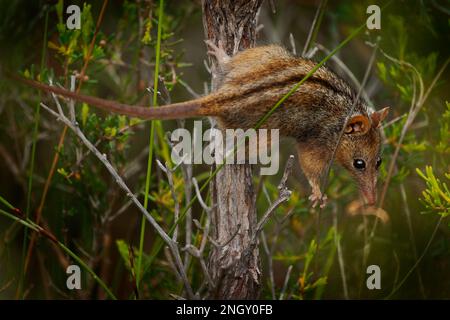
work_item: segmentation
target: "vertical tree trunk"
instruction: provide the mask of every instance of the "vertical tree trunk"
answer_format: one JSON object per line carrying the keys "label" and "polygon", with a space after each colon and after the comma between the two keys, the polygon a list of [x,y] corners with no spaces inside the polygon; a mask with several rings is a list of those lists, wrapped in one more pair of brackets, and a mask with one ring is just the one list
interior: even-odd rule
{"label": "vertical tree trunk", "polygon": [[[212,236],[220,244],[227,244],[219,247],[212,246],[209,262],[209,270],[217,289],[210,293],[210,298],[219,299],[253,299],[258,298],[260,289],[260,264],[258,248],[250,245],[251,238],[256,228],[257,219],[256,215],[255,196],[252,180],[252,172],[250,164],[243,165],[225,165],[211,183],[212,199],[215,206],[212,215]],[[219,39],[230,56],[238,51],[255,45],[256,35],[256,16],[263,0],[202,0],[203,20],[206,38],[218,44]],[[213,91],[220,85],[217,75],[218,68],[215,59],[211,59],[212,67]]]}

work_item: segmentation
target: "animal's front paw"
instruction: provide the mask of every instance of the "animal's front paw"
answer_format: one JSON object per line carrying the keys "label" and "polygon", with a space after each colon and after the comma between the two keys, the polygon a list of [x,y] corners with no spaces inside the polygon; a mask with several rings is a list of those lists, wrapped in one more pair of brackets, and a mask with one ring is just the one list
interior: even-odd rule
{"label": "animal's front paw", "polygon": [[312,203],[312,207],[315,208],[319,203],[320,207],[320,208],[324,208],[326,206],[328,197],[324,194],[323,196],[321,192],[313,192],[309,197],[309,199]]}
{"label": "animal's front paw", "polygon": [[220,39],[217,47],[211,40],[204,40],[207,45],[209,49],[207,52],[210,55],[214,56],[217,60],[220,65],[224,65],[225,64],[230,60],[230,56],[225,52],[222,42],[221,43]]}

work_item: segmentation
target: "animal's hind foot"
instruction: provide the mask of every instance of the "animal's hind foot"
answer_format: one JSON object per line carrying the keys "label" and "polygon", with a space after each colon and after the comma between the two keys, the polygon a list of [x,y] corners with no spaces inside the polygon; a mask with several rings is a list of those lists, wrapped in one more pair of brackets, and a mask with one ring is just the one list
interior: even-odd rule
{"label": "animal's hind foot", "polygon": [[315,193],[313,192],[309,197],[309,199],[312,203],[312,208],[315,208],[318,204],[322,209],[326,206],[328,198],[327,198],[326,194],[322,195],[322,193]]}
{"label": "animal's hind foot", "polygon": [[218,45],[217,47],[211,40],[205,40],[206,45],[207,45],[209,50],[206,52],[210,55],[214,56],[217,60],[220,65],[224,65],[225,64],[230,60],[230,56],[225,52],[222,41],[219,40]]}

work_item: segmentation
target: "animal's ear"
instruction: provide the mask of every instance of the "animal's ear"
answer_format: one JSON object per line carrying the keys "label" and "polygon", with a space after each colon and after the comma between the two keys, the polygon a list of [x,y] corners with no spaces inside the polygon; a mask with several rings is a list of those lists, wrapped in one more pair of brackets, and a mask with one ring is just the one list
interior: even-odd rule
{"label": "animal's ear", "polygon": [[367,132],[370,128],[370,123],[368,117],[364,115],[359,114],[351,117],[348,121],[344,132],[347,134],[356,134],[361,135],[367,133]]}
{"label": "animal's ear", "polygon": [[371,116],[372,126],[373,124],[374,128],[378,128],[381,126],[381,122],[387,117],[390,107],[386,107],[382,109],[381,110],[373,112],[370,116]]}

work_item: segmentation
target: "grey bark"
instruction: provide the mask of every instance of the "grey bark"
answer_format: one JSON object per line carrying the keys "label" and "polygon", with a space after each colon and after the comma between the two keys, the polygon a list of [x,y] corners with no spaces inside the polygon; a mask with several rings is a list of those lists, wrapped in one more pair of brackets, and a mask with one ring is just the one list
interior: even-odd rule
{"label": "grey bark", "polygon": [[[221,246],[213,245],[210,254],[208,264],[209,271],[216,288],[209,294],[209,298],[218,299],[255,299],[259,297],[261,276],[258,246],[252,241],[252,237],[256,231],[257,220],[256,213],[255,194],[252,179],[252,167],[247,164],[240,165],[225,165],[211,183],[211,191],[214,208],[212,215],[212,236]],[[202,0],[203,18],[206,39],[212,40],[216,44],[221,41],[228,54],[232,55],[241,50],[255,46],[256,34],[256,19],[257,13],[263,0]],[[214,59],[210,59],[213,84],[213,90],[220,86],[219,67]]]}

